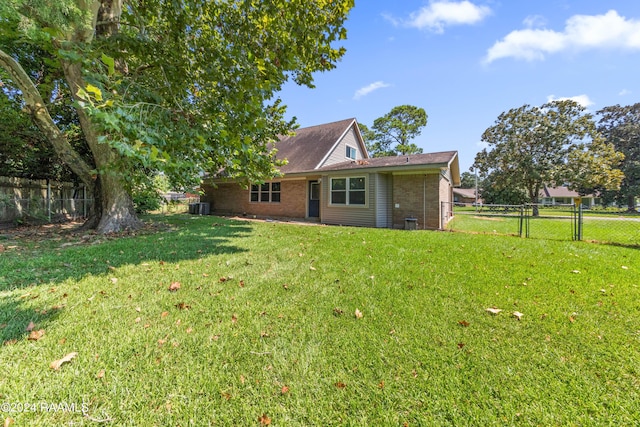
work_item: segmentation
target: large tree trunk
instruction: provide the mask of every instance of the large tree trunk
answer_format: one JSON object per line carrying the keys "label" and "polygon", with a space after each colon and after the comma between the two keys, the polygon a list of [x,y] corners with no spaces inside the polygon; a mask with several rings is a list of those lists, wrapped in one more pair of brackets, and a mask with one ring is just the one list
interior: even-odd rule
{"label": "large tree trunk", "polygon": [[96,229],[102,233],[113,233],[125,230],[138,229],[142,224],[136,215],[132,200],[129,194],[124,188],[118,176],[106,173],[101,175],[96,190],[96,207],[101,210],[96,214],[99,219]]}
{"label": "large tree trunk", "polygon": [[[140,228],[142,224],[136,214],[131,196],[125,188],[121,171],[116,170],[115,165],[118,158],[117,154],[108,144],[99,142],[96,129],[90,118],[82,108],[76,108],[82,130],[94,159],[97,172],[96,183],[94,187],[94,209],[87,223],[88,228],[94,226],[99,233],[111,233]],[[77,94],[78,89],[86,87],[79,64],[64,61],[63,66],[64,74],[73,96],[76,101],[80,101]]]}
{"label": "large tree trunk", "polygon": [[[57,154],[71,169],[93,194],[94,204],[90,211],[85,227],[96,228],[98,232],[107,233],[118,232],[123,230],[139,228],[142,224],[136,215],[131,196],[126,190],[122,177],[114,168],[118,155],[108,144],[98,143],[98,136],[94,125],[83,109],[77,108],[80,124],[94,160],[94,165],[87,163],[72,147],[64,134],[58,127],[51,117],[44,101],[34,83],[18,62],[0,49],[0,67],[4,68],[21,91],[27,108],[35,122],[51,143]],[[94,30],[99,18],[105,19],[99,31],[101,35],[113,34],[116,30],[123,0],[88,0],[81,2],[81,7],[91,12],[93,19],[93,26],[79,29],[69,34],[69,42],[89,43],[94,35]],[[62,60],[62,67],[73,98],[80,101],[77,95],[78,89],[86,87],[79,64]]]}

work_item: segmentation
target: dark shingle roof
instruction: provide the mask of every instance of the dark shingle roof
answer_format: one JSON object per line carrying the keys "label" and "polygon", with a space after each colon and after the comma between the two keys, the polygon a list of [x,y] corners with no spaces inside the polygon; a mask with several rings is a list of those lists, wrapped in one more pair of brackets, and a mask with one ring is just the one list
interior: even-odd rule
{"label": "dark shingle roof", "polygon": [[318,169],[318,171],[342,171],[369,168],[386,168],[393,169],[397,168],[410,169],[416,169],[435,168],[448,166],[449,164],[457,155],[457,151],[448,151],[444,152],[419,154],[373,158],[366,159],[358,161],[348,161],[328,166]]}
{"label": "dark shingle roof", "polygon": [[280,168],[281,172],[286,174],[310,171],[316,168],[320,162],[331,149],[343,134],[356,119],[352,118],[330,123],[298,129],[295,135],[282,137],[279,141],[275,143],[275,148],[278,150],[276,158],[289,160],[288,164]]}

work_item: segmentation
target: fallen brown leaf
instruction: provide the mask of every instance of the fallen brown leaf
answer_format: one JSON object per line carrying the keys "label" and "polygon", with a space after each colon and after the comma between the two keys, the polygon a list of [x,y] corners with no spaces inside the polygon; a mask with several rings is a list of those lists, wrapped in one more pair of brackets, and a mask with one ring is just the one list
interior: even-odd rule
{"label": "fallen brown leaf", "polygon": [[260,425],[269,425],[271,424],[271,420],[266,414],[262,414],[258,419],[260,423]]}
{"label": "fallen brown leaf", "polygon": [[57,370],[59,370],[61,366],[65,363],[69,362],[74,358],[77,356],[77,352],[73,352],[66,355],[62,358],[58,360],[51,362],[50,367],[50,369]]}
{"label": "fallen brown leaf", "polygon": [[289,387],[285,386],[284,385],[281,389],[281,394],[285,394],[289,392]]}
{"label": "fallen brown leaf", "polygon": [[101,370],[96,374],[96,378],[100,379],[104,378],[105,374],[105,370],[103,369]]}
{"label": "fallen brown leaf", "polygon": [[464,327],[468,327],[470,324],[469,322],[465,320],[462,320],[458,322],[458,324]]}
{"label": "fallen brown leaf", "polygon": [[40,339],[44,336],[45,332],[44,328],[39,330],[35,330],[31,331],[27,339],[29,340],[36,341]]}
{"label": "fallen brown leaf", "polygon": [[518,320],[522,320],[521,319],[523,315],[524,314],[518,311],[514,311],[516,312],[513,312],[513,316],[517,318]]}
{"label": "fallen brown leaf", "polygon": [[26,332],[31,332],[36,326],[31,320],[26,328]]}
{"label": "fallen brown leaf", "polygon": [[4,421],[4,427],[9,427],[15,423],[14,419],[10,418],[12,417],[6,417]]}
{"label": "fallen brown leaf", "polygon": [[492,308],[487,308],[486,311],[490,313],[495,315],[496,314],[500,313],[502,310],[503,309],[499,309],[494,307]]}
{"label": "fallen brown leaf", "polygon": [[336,381],[335,386],[340,389],[344,389],[346,386],[346,384],[342,382],[337,382]]}
{"label": "fallen brown leaf", "polygon": [[181,284],[178,282],[172,282],[168,289],[169,291],[174,292],[181,288]]}
{"label": "fallen brown leaf", "polygon": [[357,319],[361,319],[363,317],[363,313],[358,309],[356,309],[354,314]]}

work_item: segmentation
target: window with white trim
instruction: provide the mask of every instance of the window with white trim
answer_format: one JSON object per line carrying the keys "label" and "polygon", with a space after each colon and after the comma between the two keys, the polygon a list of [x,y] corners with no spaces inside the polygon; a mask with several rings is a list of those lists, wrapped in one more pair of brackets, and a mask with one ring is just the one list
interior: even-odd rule
{"label": "window with white trim", "polygon": [[346,157],[349,159],[355,160],[356,158],[356,150],[355,148],[348,145],[346,145]]}
{"label": "window with white trim", "polygon": [[331,178],[331,205],[366,205],[366,181],[365,177],[348,177],[346,178]]}
{"label": "window with white trim", "polygon": [[250,202],[276,203],[280,202],[281,196],[281,182],[270,182],[272,183],[254,184],[251,185],[250,194]]}

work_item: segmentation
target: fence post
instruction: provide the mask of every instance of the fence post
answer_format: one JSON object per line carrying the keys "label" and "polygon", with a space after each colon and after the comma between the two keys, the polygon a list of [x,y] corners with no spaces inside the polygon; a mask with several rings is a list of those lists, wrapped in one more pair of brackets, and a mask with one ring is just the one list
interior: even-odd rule
{"label": "fence post", "polygon": [[519,237],[522,237],[523,228],[524,216],[524,205],[521,205],[520,210],[519,232]]}
{"label": "fence post", "polygon": [[49,179],[47,179],[46,200],[46,208],[48,215],[48,221],[51,222],[51,184]]}
{"label": "fence post", "polygon": [[583,222],[583,206],[581,202],[578,207],[578,236],[577,240],[580,241],[582,240]]}

